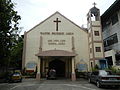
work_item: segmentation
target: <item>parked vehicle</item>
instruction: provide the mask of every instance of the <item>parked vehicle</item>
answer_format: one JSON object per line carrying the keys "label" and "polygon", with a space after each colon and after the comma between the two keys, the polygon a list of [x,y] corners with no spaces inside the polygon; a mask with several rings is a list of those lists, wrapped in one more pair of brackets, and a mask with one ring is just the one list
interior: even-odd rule
{"label": "parked vehicle", "polygon": [[84,78],[87,79],[89,79],[91,72],[85,72],[84,74]]}
{"label": "parked vehicle", "polygon": [[56,70],[52,69],[48,72],[47,77],[47,79],[56,79]]}
{"label": "parked vehicle", "polygon": [[13,74],[11,78],[12,81],[15,82],[22,82],[22,76],[20,72],[17,72],[13,73]]}
{"label": "parked vehicle", "polygon": [[111,71],[99,70],[92,72],[89,77],[89,79],[88,79],[90,83],[92,82],[96,84],[98,86],[96,87],[100,87],[99,88],[103,86],[108,86],[106,85],[111,86],[115,86],[119,87],[120,83],[120,76],[116,75],[113,75]]}
{"label": "parked vehicle", "polygon": [[7,82],[22,82],[22,76],[21,72],[15,72],[11,73],[9,72],[7,76]]}

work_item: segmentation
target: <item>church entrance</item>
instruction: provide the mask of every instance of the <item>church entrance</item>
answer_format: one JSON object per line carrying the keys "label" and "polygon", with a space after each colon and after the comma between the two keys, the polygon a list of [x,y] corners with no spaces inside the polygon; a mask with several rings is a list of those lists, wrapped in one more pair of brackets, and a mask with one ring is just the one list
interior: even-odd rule
{"label": "church entrance", "polygon": [[55,69],[56,71],[56,72],[57,77],[65,77],[65,62],[62,61],[58,59],[54,59],[56,60],[51,60],[53,61],[49,62],[49,69]]}

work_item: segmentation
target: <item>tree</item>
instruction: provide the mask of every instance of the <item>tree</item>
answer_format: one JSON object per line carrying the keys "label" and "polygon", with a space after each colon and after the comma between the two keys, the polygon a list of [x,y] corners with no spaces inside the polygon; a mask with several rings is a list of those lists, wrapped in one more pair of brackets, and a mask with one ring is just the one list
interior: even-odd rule
{"label": "tree", "polygon": [[10,65],[8,66],[13,67],[15,67],[16,69],[16,67],[20,69],[21,69],[22,65],[22,58],[23,44],[23,35],[21,36],[19,36],[15,46],[12,48],[11,55]]}
{"label": "tree", "polygon": [[22,18],[16,13],[18,12],[14,10],[14,2],[13,4],[11,0],[0,0],[0,67],[8,67],[9,65],[9,63],[11,59],[11,54],[12,48],[16,45],[16,41],[18,36],[19,27],[18,29],[19,22],[18,21]]}

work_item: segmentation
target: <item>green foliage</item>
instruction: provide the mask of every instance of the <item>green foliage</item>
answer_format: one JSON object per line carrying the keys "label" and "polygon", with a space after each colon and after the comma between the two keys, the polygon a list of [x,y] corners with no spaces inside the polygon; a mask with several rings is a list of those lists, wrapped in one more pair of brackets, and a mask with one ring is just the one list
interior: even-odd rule
{"label": "green foliage", "polygon": [[[12,66],[17,67],[21,67],[22,58],[23,44],[23,38],[21,37],[19,37],[16,43],[16,46],[15,44],[13,48],[12,46],[11,55],[11,59],[10,63],[11,63],[13,64],[12,65],[11,68]],[[11,64],[9,65],[10,67]]]}
{"label": "green foliage", "polygon": [[93,71],[99,70],[99,66],[96,64],[92,70]]}
{"label": "green foliage", "polygon": [[113,73],[117,74],[120,74],[120,70],[117,68],[113,66],[111,67],[107,70],[111,70]]}
{"label": "green foliage", "polygon": [[19,23],[17,22],[21,19],[19,15],[17,15],[17,11],[14,10],[14,4],[10,1],[12,0],[0,0],[0,67],[9,67],[11,59],[11,52],[13,49],[13,48],[16,44],[16,42],[19,36],[18,35],[19,28],[18,27]]}

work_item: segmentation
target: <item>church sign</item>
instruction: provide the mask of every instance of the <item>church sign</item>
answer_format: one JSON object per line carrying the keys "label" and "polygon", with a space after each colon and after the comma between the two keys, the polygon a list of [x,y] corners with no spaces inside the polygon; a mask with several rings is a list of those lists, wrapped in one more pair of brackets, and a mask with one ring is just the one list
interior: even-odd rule
{"label": "church sign", "polygon": [[66,40],[60,40],[54,39],[56,40],[48,40],[48,45],[65,45]]}
{"label": "church sign", "polygon": [[[65,45],[66,44],[66,40],[64,39],[49,39],[47,41],[49,46],[50,45]],[[44,36],[49,35],[56,35],[54,36],[58,35],[60,36],[63,35],[67,35],[65,36],[70,35],[74,35],[74,33],[72,32],[40,32],[40,35],[46,35]]]}
{"label": "church sign", "polygon": [[72,32],[40,32],[40,35],[74,35],[74,33]]}

